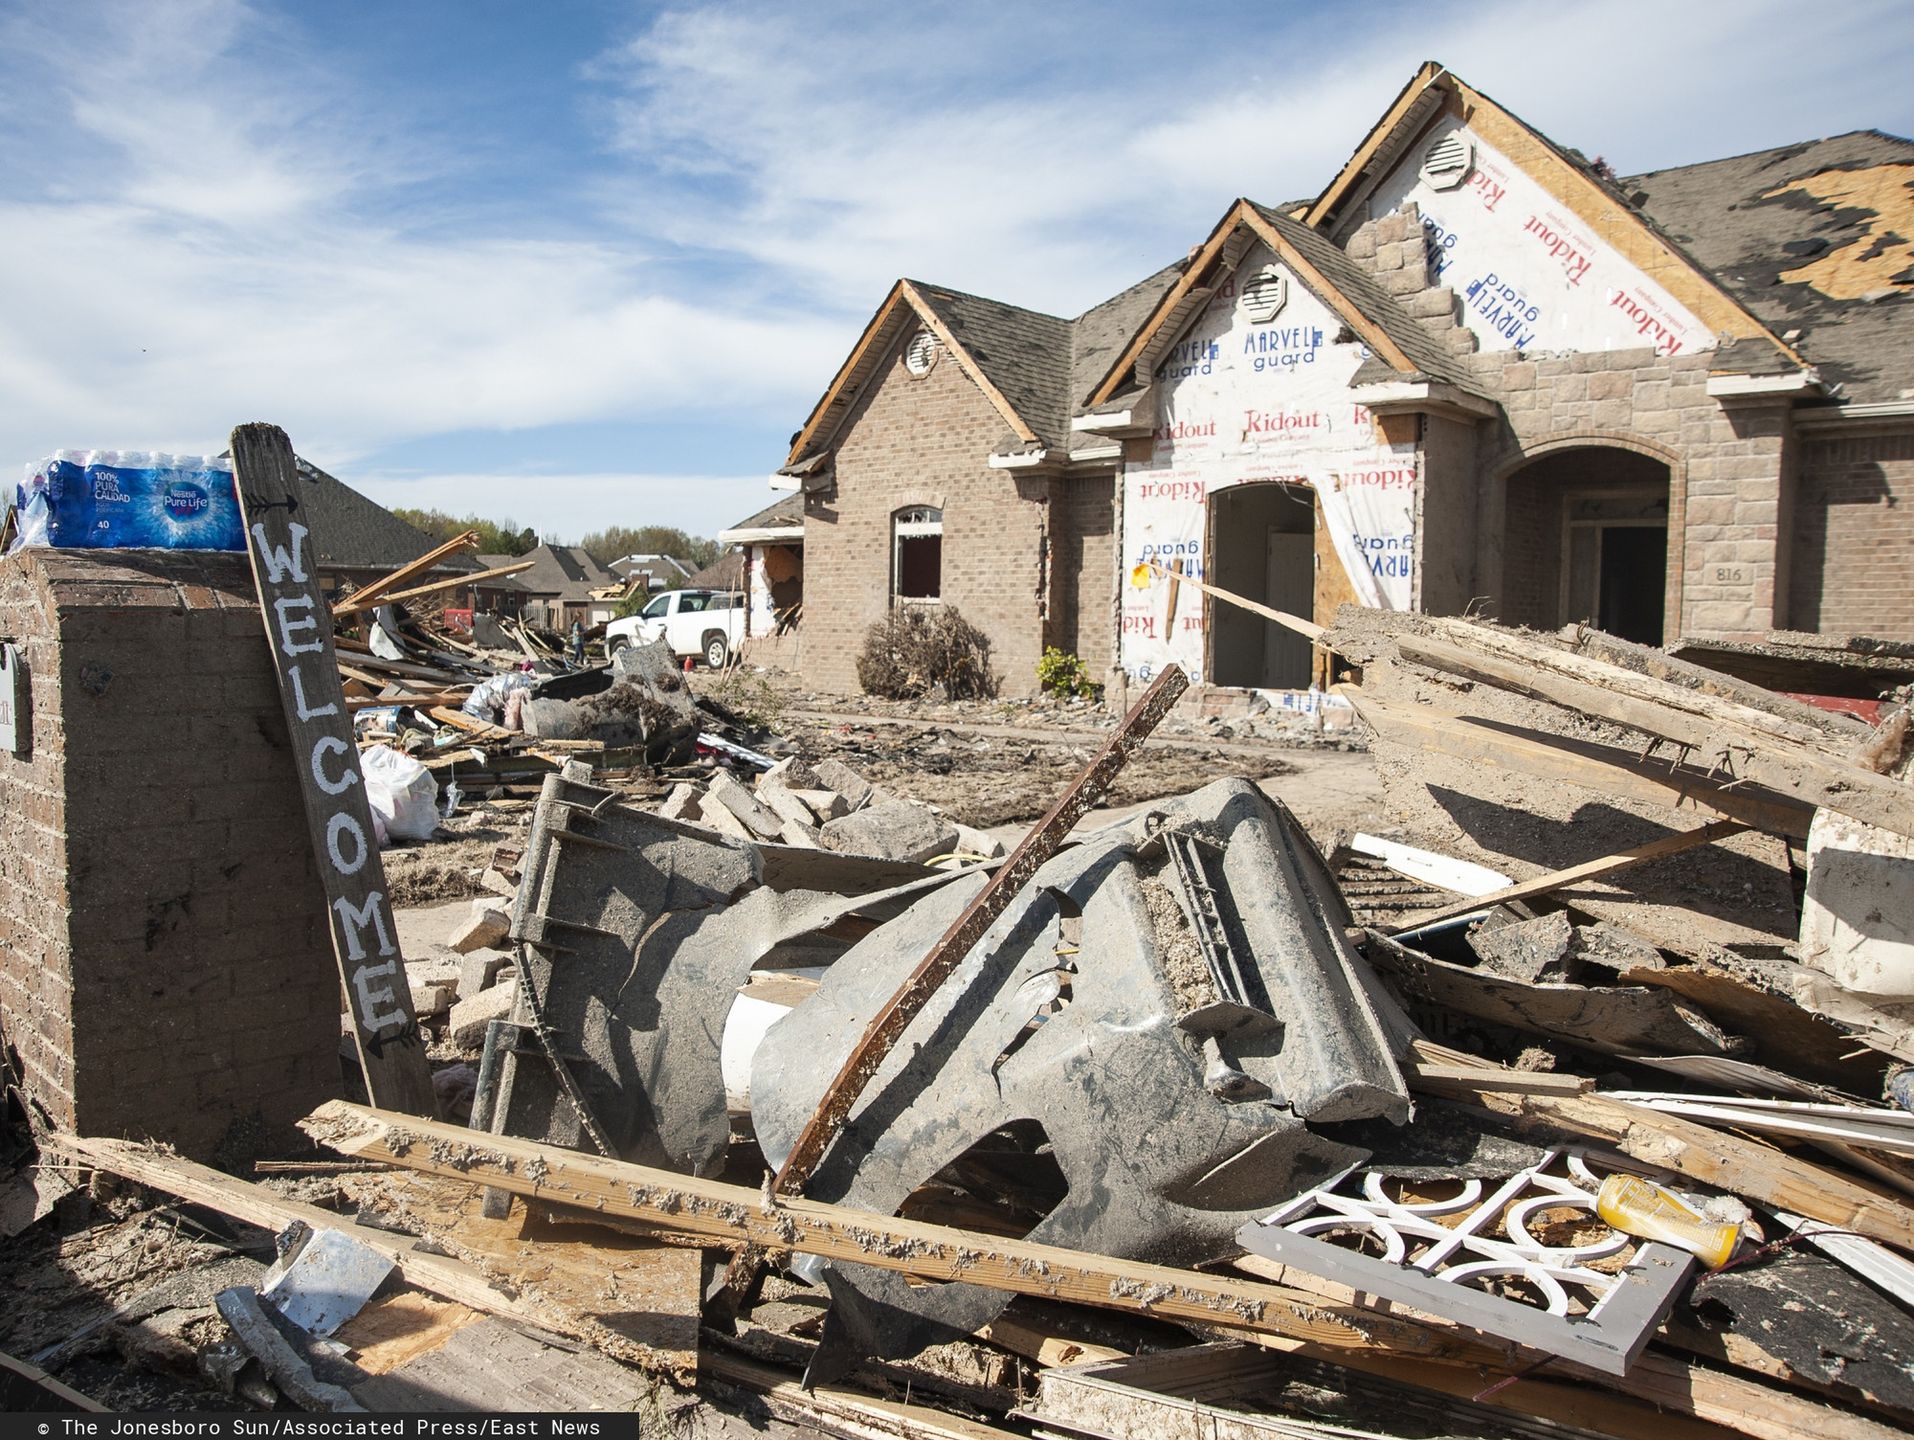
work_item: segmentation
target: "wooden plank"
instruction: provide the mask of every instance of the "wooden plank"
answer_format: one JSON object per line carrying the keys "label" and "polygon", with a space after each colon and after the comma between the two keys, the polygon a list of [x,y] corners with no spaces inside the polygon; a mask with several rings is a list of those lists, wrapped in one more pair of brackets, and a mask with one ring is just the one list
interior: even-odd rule
{"label": "wooden plank", "polygon": [[1752,730],[1767,742],[1847,759],[1864,737],[1846,729],[1833,733],[1826,722],[1832,718],[1803,704],[1774,698],[1773,705],[1755,706],[1739,695],[1721,693],[1722,686],[1683,683],[1683,669],[1658,652],[1606,637],[1608,645],[1599,645],[1585,630],[1579,643],[1565,644],[1455,617],[1428,617],[1420,622],[1446,641],[1468,651],[1599,686],[1608,691],[1736,729]]}
{"label": "wooden plank", "polygon": [[333,608],[334,617],[342,617],[386,602],[379,597],[429,570],[440,561],[460,552],[477,549],[481,539],[476,531],[467,531],[389,573],[362,586],[351,595],[340,600]]}
{"label": "wooden plank", "polygon": [[775,1188],[781,1194],[798,1193],[835,1139],[846,1117],[905,1030],[1031,878],[1055,853],[1079,820],[1098,803],[1133,754],[1187,688],[1187,676],[1173,663],[1164,668],[1087,766],[1022,840],[871,1021],[831,1081],[777,1174]]}
{"label": "wooden plank", "polygon": [[1749,828],[1737,821],[1720,820],[1560,870],[1554,871],[1479,897],[1467,899],[1387,928],[1392,935],[1446,921],[1495,905],[1540,897],[1587,881],[1595,880],[1743,832]]}
{"label": "wooden plank", "polygon": [[1425,1076],[1421,1086],[1430,1093],[1470,1101],[1506,1118],[1523,1134],[1576,1136],[1595,1139],[1646,1164],[1678,1173],[1769,1206],[1849,1229],[1863,1237],[1914,1251],[1914,1207],[1770,1146],[1690,1121],[1592,1095],[1572,1096],[1517,1095],[1494,1090],[1468,1079]]}
{"label": "wooden plank", "polygon": [[1727,779],[1742,778],[1904,835],[1914,835],[1914,788],[1831,756],[1771,741],[1763,731],[1689,713],[1658,702],[1642,700],[1585,680],[1554,674],[1533,664],[1482,655],[1447,642],[1403,635],[1396,642],[1404,659],[1477,680],[1669,740],[1689,748]]}
{"label": "wooden plank", "polygon": [[468,1267],[447,1257],[414,1251],[412,1237],[363,1225],[321,1207],[292,1199],[186,1159],[127,1140],[47,1132],[40,1137],[41,1149],[214,1210],[250,1225],[277,1233],[297,1219],[315,1229],[335,1228],[393,1260],[405,1282],[478,1309],[542,1323],[541,1312],[517,1302]]}
{"label": "wooden plank", "polygon": [[1179,1320],[1192,1319],[1296,1335],[1335,1349],[1386,1346],[1410,1354],[1459,1356],[1475,1361],[1511,1357],[1514,1347],[1453,1335],[1359,1307],[1334,1305],[1302,1291],[893,1218],[799,1197],[767,1196],[761,1191],[526,1141],[331,1101],[301,1123],[316,1142],[345,1155],[490,1185],[522,1195],[640,1221],[719,1244],[791,1251],[884,1268],[931,1281],[960,1280],[1006,1291]]}
{"label": "wooden plank", "polygon": [[454,575],[400,591],[382,593],[375,604],[382,605],[404,601],[462,586],[472,585],[522,572],[533,567],[537,561],[524,561],[505,566]]}
{"label": "wooden plank", "polygon": [[1676,808],[1693,808],[1711,816],[1738,820],[1750,827],[1804,842],[1814,813],[1811,804],[1759,788],[1719,781],[1693,766],[1659,758],[1643,759],[1637,751],[1515,727],[1421,703],[1407,706],[1385,703],[1358,686],[1339,685],[1333,691],[1348,699],[1366,723],[1389,741],[1547,780],[1563,781],[1606,795]]}
{"label": "wooden plank", "polygon": [[331,625],[313,562],[316,558],[300,492],[312,483],[301,479],[288,436],[276,426],[250,423],[230,435],[235,484],[248,528],[248,550],[308,821],[310,845],[323,883],[334,950],[353,1021],[352,1032],[371,1099],[382,1107],[423,1115],[437,1113],[421,1030],[414,1015],[396,928],[387,911],[384,872],[331,639]]}
{"label": "wooden plank", "polygon": [[1320,641],[1325,632],[1325,627],[1289,613],[1280,611],[1222,588],[1169,569],[1159,562],[1152,560],[1145,563],[1160,577],[1192,586],[1207,595],[1260,616],[1304,636],[1312,641]]}
{"label": "wooden plank", "polygon": [[708,1351],[699,1358],[703,1378],[750,1390],[761,1397],[775,1416],[790,1423],[860,1440],[913,1440],[1012,1440],[1018,1432],[991,1426],[945,1410],[909,1402],[866,1395],[841,1386],[827,1384],[805,1386],[798,1378],[768,1364],[722,1352]]}

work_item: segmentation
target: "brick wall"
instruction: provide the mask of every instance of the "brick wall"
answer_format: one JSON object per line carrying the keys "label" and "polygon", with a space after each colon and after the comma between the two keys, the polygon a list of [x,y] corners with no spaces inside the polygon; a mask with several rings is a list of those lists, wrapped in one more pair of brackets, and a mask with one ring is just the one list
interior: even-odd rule
{"label": "brick wall", "polygon": [[1614,446],[1657,458],[1669,465],[1669,555],[1664,634],[1749,639],[1771,631],[1787,569],[1775,544],[1788,496],[1792,463],[1784,408],[1773,406],[1724,406],[1706,393],[1710,355],[1661,357],[1646,349],[1525,358],[1513,352],[1477,355],[1468,362],[1503,403],[1505,418],[1485,436],[1478,528],[1493,541],[1485,550],[1483,588],[1497,606],[1525,604],[1518,536],[1501,530],[1527,502],[1512,494],[1510,482],[1525,456],[1568,445]]}
{"label": "brick wall", "polygon": [[1115,625],[1112,600],[1116,582],[1115,475],[1099,475],[1053,480],[1050,501],[1052,603],[1045,643],[1083,659],[1091,677],[1099,679],[1114,662]]}
{"label": "brick wall", "polygon": [[1914,486],[1914,433],[1887,433],[1853,437],[1809,436],[1800,443],[1788,626],[1797,630],[1914,640]]}
{"label": "brick wall", "polygon": [[1009,431],[1005,420],[947,353],[922,378],[909,375],[902,363],[899,343],[844,421],[834,460],[835,490],[806,500],[804,655],[807,681],[826,691],[857,692],[856,665],[867,629],[885,614],[890,602],[893,513],[909,505],[933,505],[943,509],[942,599],[992,638],[992,664],[1007,695],[1033,694],[1045,623],[1046,479],[1016,479],[985,464]]}
{"label": "brick wall", "polygon": [[21,1058],[28,1092],[54,1123],[88,1133],[155,1136],[191,1154],[239,1159],[249,1147],[287,1138],[291,1122],[338,1089],[339,983],[272,666],[244,557],[154,552],[39,552],[0,559],[0,634],[26,641],[33,688],[33,754],[24,760],[0,754],[0,1022]]}

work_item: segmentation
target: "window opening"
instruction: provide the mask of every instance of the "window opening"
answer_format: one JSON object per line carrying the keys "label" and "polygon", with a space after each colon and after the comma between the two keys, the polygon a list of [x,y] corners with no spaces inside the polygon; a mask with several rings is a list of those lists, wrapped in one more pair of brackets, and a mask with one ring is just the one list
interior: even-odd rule
{"label": "window opening", "polygon": [[894,557],[893,594],[898,601],[935,601],[941,598],[941,558],[943,518],[941,509],[919,505],[898,511],[894,518]]}

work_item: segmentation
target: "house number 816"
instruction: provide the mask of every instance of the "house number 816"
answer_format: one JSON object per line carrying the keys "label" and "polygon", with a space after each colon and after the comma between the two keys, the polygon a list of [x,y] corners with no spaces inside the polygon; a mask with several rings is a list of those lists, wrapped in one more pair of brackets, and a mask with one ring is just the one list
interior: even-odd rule
{"label": "house number 816", "polygon": [[1714,578],[1717,583],[1745,583],[1745,578],[1744,568],[1740,566],[1717,566],[1714,570]]}

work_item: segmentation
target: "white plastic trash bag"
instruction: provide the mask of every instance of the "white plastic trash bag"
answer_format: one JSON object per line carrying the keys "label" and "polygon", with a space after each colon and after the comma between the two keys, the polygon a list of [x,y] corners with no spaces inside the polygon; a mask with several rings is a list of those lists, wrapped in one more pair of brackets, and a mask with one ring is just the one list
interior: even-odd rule
{"label": "white plastic trash bag", "polygon": [[383,744],[362,752],[361,765],[380,847],[385,847],[394,839],[428,840],[435,834],[439,819],[437,806],[438,788],[435,778],[420,762]]}

